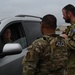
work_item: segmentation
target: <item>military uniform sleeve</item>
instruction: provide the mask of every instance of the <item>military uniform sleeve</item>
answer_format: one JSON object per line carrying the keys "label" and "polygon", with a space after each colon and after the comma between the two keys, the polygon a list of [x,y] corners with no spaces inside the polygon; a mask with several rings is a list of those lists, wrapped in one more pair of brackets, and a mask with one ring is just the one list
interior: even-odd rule
{"label": "military uniform sleeve", "polygon": [[67,26],[67,27],[64,32],[67,36],[68,34],[68,33],[70,30],[70,26]]}
{"label": "military uniform sleeve", "polygon": [[74,50],[75,50],[75,24],[72,28],[71,26],[71,29],[68,35],[68,42],[67,43],[69,47],[70,48]]}
{"label": "military uniform sleeve", "polygon": [[28,47],[28,51],[26,55],[23,59],[23,63],[22,61],[23,67],[23,75],[34,75],[36,70],[37,65],[39,61],[40,55],[40,51],[41,47],[39,43],[41,42],[36,41],[35,42],[34,41],[32,45]]}

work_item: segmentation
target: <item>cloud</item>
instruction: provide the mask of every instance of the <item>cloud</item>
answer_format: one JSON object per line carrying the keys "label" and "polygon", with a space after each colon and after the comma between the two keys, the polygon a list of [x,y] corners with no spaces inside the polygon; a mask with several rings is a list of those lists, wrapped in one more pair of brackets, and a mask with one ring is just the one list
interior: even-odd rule
{"label": "cloud", "polygon": [[75,1],[75,0],[64,0],[66,1],[62,0],[0,0],[0,19],[11,16],[14,16],[20,14],[28,14],[26,15],[30,14],[29,15],[41,16],[41,17],[45,15],[46,14],[50,14],[48,13],[55,15],[57,17],[58,21],[58,23],[59,25],[65,21],[62,19],[62,14],[61,9],[66,5],[70,3],[74,5]]}

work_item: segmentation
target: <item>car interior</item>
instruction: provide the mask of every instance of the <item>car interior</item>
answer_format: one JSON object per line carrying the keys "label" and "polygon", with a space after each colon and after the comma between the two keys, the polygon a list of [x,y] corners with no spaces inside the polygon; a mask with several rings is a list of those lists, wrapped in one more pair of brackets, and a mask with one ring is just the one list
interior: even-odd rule
{"label": "car interior", "polygon": [[[9,28],[11,31],[11,38],[13,42],[11,43],[19,43],[22,47],[23,49],[27,46],[25,34],[23,30],[22,24],[20,23],[13,23],[12,25],[12,23],[7,26],[9,27],[5,27],[2,32],[2,34],[0,38],[0,44],[4,43],[3,42],[3,33],[6,28]],[[0,48],[1,48],[0,51],[1,53],[3,48],[4,47],[1,47]]]}

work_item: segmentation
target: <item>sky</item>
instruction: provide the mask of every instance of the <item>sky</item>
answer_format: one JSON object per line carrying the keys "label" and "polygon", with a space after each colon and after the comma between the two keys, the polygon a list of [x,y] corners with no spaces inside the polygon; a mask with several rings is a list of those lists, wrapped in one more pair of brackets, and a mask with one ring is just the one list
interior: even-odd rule
{"label": "sky", "polygon": [[65,23],[64,19],[63,21],[62,11],[61,11],[63,7],[67,5],[68,4],[73,4],[74,5],[75,4],[75,0],[0,0],[0,20],[4,18],[10,17],[13,16],[22,14],[27,15],[32,15],[42,17],[47,14],[52,14],[56,16],[57,20],[57,25],[59,26]]}

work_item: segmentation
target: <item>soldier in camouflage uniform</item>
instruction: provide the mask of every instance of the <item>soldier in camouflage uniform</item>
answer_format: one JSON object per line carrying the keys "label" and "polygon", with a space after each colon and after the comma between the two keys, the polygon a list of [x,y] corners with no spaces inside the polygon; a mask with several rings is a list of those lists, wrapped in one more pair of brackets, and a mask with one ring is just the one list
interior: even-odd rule
{"label": "soldier in camouflage uniform", "polygon": [[45,39],[51,40],[52,39],[48,36],[46,35],[50,34],[54,34],[55,32],[56,27],[57,27],[56,23],[57,23],[56,17],[52,15],[48,14],[49,15],[45,15],[42,20],[41,25],[41,31],[44,36],[42,37],[46,36],[48,38],[40,38],[36,40],[27,48],[28,52],[27,51],[26,57],[25,55],[22,62],[23,68],[23,75],[63,75],[63,71],[64,73],[63,69],[60,69],[55,71],[51,71],[50,68],[51,65],[50,60],[50,47],[48,43]]}
{"label": "soldier in camouflage uniform", "polygon": [[[66,75],[75,75],[75,7],[73,5],[69,4],[65,6],[62,10],[63,16],[63,20],[64,18],[65,22],[70,23],[72,24],[67,28],[65,32],[67,34],[64,36],[67,40],[67,42],[69,49],[69,59],[66,70]],[[67,37],[69,38],[66,38]]]}

